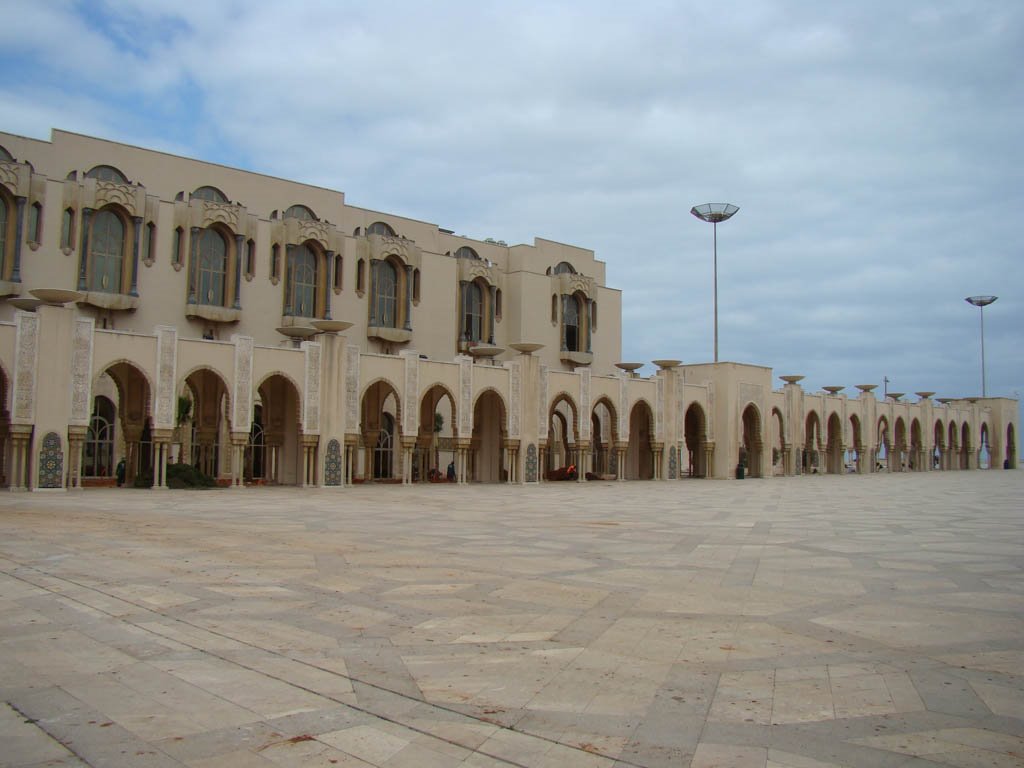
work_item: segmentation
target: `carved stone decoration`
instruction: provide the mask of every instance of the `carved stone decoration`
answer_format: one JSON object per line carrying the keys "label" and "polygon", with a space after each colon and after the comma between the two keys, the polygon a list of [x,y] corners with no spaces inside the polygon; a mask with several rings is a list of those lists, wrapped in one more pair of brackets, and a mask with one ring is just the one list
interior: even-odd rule
{"label": "carved stone decoration", "polygon": [[299,234],[300,242],[304,242],[308,240],[315,240],[326,249],[329,247],[328,238],[328,227],[327,222],[311,220],[299,220]]}
{"label": "carved stone decoration", "polygon": [[416,435],[418,428],[418,419],[419,413],[416,405],[419,400],[419,354],[413,351],[402,351],[401,355],[404,359],[404,390],[402,401],[406,406],[403,410],[403,419],[402,432],[407,435]]}
{"label": "carved stone decoration", "polygon": [[203,205],[203,214],[202,225],[204,228],[219,223],[229,226],[233,231],[237,232],[242,209],[239,205],[212,202],[208,201],[202,201]]}
{"label": "carved stone decoration", "polygon": [[529,483],[534,483],[538,481],[538,454],[536,445],[530,442],[527,447],[525,465],[525,481]]}
{"label": "carved stone decoration", "polygon": [[510,371],[509,380],[510,396],[509,419],[509,439],[519,439],[521,435],[522,409],[522,365],[517,359],[506,364]]}
{"label": "carved stone decoration", "polygon": [[490,285],[497,285],[497,274],[495,269],[482,260],[468,259],[458,259],[459,273],[459,279],[467,282],[471,282],[477,278],[481,278]]}
{"label": "carved stone decoration", "polygon": [[397,256],[403,263],[416,267],[421,267],[422,255],[421,250],[414,241],[402,237],[371,234],[366,237],[369,244],[370,258],[374,260],[384,259],[390,255]]}
{"label": "carved stone decoration", "polygon": [[324,481],[326,486],[338,486],[342,485],[342,463],[340,442],[336,439],[331,439],[328,443],[324,463]]}
{"label": "carved stone decoration", "polygon": [[539,439],[543,440],[547,440],[549,431],[548,403],[548,387],[549,383],[547,366],[541,364],[539,367],[539,395],[538,400],[539,418],[538,423],[539,427],[538,434]]}
{"label": "carved stone decoration", "polygon": [[345,421],[344,428],[346,433],[354,433],[359,431],[359,410],[360,352],[359,347],[354,345],[347,345],[345,351],[346,358],[345,365]]}
{"label": "carved stone decoration", "polygon": [[669,462],[668,479],[676,479],[677,475],[677,457],[676,448],[674,445],[669,448]]}
{"label": "carved stone decoration", "polygon": [[459,429],[457,437],[472,437],[473,425],[473,410],[472,406],[473,384],[473,358],[461,355],[456,358],[459,364]]}
{"label": "carved stone decoration", "polygon": [[591,438],[591,371],[589,367],[579,367],[574,370],[580,376],[579,405],[579,430],[580,440],[588,442]]}
{"label": "carved stone decoration", "polygon": [[154,330],[157,337],[157,374],[153,428],[158,429],[172,429],[176,426],[177,410],[176,371],[177,343],[177,329],[172,326],[159,326]]}
{"label": "carved stone decoration", "polygon": [[319,342],[303,342],[302,346],[305,356],[305,373],[303,406],[303,420],[302,429],[304,434],[310,435],[319,433],[320,427],[321,359],[321,346]]}
{"label": "carved stone decoration", "polygon": [[233,335],[232,340],[235,346],[234,355],[234,392],[232,400],[233,407],[232,422],[232,430],[240,432],[248,432],[251,428],[251,424],[253,409],[253,384],[252,380],[254,349],[255,345],[252,336]]}
{"label": "carved stone decoration", "polygon": [[38,475],[38,487],[48,489],[63,488],[63,457],[62,442],[60,436],[54,432],[49,432],[44,436],[39,456]]}
{"label": "carved stone decoration", "polygon": [[92,408],[91,383],[94,321],[90,318],[77,318],[73,332],[71,363],[71,410],[69,424],[76,426],[89,426]]}
{"label": "carved stone decoration", "polygon": [[581,274],[563,273],[558,275],[560,292],[565,295],[571,295],[575,293],[581,293],[588,298],[594,298],[595,294],[595,283],[594,279]]}
{"label": "carved stone decoration", "polygon": [[135,200],[136,194],[132,187],[113,182],[97,180],[93,207],[98,209],[110,204],[117,204],[123,207],[132,215],[137,215]]}
{"label": "carved stone decoration", "polygon": [[[665,376],[656,376],[656,404],[654,416],[654,439],[659,442],[664,442],[665,420]],[[672,375],[670,371],[667,375]]]}
{"label": "carved stone decoration", "polygon": [[12,195],[18,195],[18,163],[6,162],[0,162],[0,184],[7,188]]}
{"label": "carved stone decoration", "polygon": [[35,399],[37,379],[38,340],[39,330],[39,319],[37,315],[18,311],[16,315],[17,324],[15,358],[14,383],[11,412],[13,424],[32,424],[35,420]]}

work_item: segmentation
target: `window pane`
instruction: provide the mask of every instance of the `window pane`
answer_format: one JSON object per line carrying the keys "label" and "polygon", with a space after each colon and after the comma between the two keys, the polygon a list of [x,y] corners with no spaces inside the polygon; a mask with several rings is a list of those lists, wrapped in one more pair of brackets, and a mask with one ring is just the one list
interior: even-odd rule
{"label": "window pane", "polygon": [[227,249],[224,237],[214,229],[209,228],[202,231],[199,244],[198,283],[197,297],[200,304],[222,306],[224,302],[224,290],[227,260]]}
{"label": "window pane", "polygon": [[316,254],[306,244],[291,249],[291,253],[288,268],[288,277],[292,311],[294,315],[304,317],[317,317],[316,310],[317,264]]}
{"label": "window pane", "polygon": [[375,305],[376,309],[375,313],[378,325],[382,327],[397,327],[397,273],[394,265],[386,261],[374,262],[376,275],[374,281]]}
{"label": "window pane", "polygon": [[120,293],[123,261],[124,226],[120,218],[109,210],[100,210],[93,220],[90,242],[90,280],[89,289],[94,291]]}

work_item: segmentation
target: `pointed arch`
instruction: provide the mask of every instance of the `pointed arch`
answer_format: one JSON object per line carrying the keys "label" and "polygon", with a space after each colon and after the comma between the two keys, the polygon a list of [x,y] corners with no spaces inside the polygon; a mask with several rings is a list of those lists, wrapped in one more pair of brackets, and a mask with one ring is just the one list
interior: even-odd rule
{"label": "pointed arch", "polygon": [[690,477],[705,477],[709,476],[707,421],[703,407],[698,402],[692,402],[686,409],[684,419],[684,436],[688,457],[688,468],[687,472]]}
{"label": "pointed arch", "polygon": [[629,434],[626,458],[625,477],[629,479],[648,480],[655,478],[653,442],[654,434],[654,411],[649,402],[644,398],[638,398],[630,409],[629,422]]}
{"label": "pointed arch", "polygon": [[745,474],[749,473],[750,477],[759,478],[763,476],[763,431],[761,413],[757,406],[751,402],[746,405],[742,411],[741,420],[742,429],[741,450],[737,463],[743,465]]}

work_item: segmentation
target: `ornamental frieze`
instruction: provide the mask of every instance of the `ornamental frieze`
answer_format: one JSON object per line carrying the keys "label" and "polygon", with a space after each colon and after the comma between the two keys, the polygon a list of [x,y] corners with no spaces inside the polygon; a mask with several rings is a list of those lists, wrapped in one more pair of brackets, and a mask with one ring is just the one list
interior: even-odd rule
{"label": "ornamental frieze", "polygon": [[237,232],[240,219],[244,212],[241,206],[207,201],[200,201],[202,205],[202,219],[201,226],[208,227],[214,224],[225,224],[233,230]]}
{"label": "ornamental frieze", "polygon": [[466,259],[458,259],[459,265],[459,280],[469,282],[481,278],[490,285],[497,285],[497,271],[482,260]]}
{"label": "ornamental frieze", "polygon": [[367,236],[370,258],[377,260],[385,259],[389,256],[395,256],[405,264],[420,268],[422,259],[422,251],[414,241],[402,237],[371,234]]}
{"label": "ornamental frieze", "polygon": [[9,162],[0,162],[0,184],[4,185],[12,195],[19,195],[19,170],[20,164]]}
{"label": "ornamental frieze", "polygon": [[566,295],[570,295],[578,292],[584,295],[588,298],[594,298],[595,292],[595,282],[593,278],[579,274],[563,273],[558,275],[560,292]]}
{"label": "ornamental frieze", "polygon": [[328,224],[322,221],[306,220],[298,220],[299,224],[299,236],[301,243],[310,240],[314,240],[320,243],[325,249],[329,248],[329,231]]}
{"label": "ornamental frieze", "polygon": [[110,204],[116,204],[122,206],[132,215],[142,215],[136,204],[136,188],[112,182],[96,180],[93,208],[98,209]]}

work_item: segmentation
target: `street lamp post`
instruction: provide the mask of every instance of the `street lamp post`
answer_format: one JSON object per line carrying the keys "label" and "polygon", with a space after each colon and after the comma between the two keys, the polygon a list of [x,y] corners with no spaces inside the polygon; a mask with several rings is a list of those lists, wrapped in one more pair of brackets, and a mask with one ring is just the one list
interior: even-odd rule
{"label": "street lamp post", "polygon": [[988,295],[965,297],[965,301],[979,308],[980,314],[981,356],[982,388],[982,397],[987,397],[986,386],[985,363],[984,330],[984,307],[994,303],[999,297]]}
{"label": "street lamp post", "polygon": [[702,220],[713,224],[714,232],[714,362],[718,363],[718,301],[717,278],[717,223],[725,221],[732,217],[739,210],[738,206],[725,203],[709,203],[695,206],[691,210],[691,214]]}

